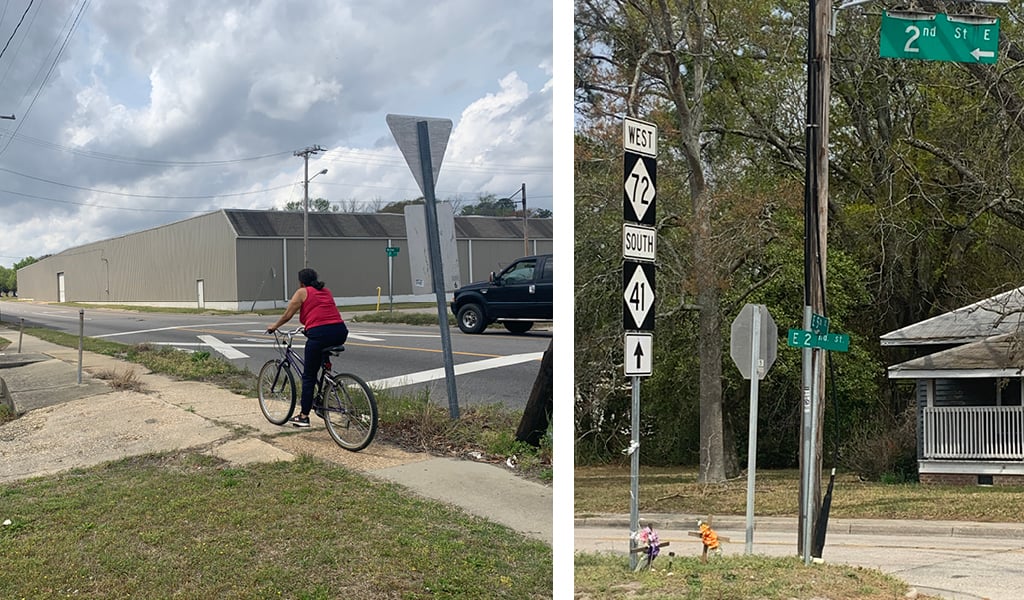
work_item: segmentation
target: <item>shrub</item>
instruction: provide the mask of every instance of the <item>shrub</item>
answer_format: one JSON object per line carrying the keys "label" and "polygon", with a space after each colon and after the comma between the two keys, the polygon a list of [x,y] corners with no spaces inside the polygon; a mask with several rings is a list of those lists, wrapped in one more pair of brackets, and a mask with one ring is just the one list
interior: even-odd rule
{"label": "shrub", "polygon": [[903,483],[916,480],[917,470],[916,408],[912,406],[897,415],[886,415],[864,425],[854,431],[843,448],[840,461],[864,480],[888,483]]}

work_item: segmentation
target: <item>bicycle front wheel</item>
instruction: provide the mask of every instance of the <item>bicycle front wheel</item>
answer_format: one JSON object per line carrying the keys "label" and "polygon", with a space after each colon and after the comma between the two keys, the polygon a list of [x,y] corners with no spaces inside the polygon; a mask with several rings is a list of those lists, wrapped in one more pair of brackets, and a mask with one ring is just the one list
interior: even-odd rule
{"label": "bicycle front wheel", "polygon": [[332,374],[328,380],[324,392],[326,408],[323,414],[328,431],[337,444],[343,448],[352,451],[362,450],[370,444],[376,432],[378,424],[378,415],[376,402],[372,390],[361,378],[352,374]]}
{"label": "bicycle front wheel", "polygon": [[258,375],[257,389],[261,411],[269,422],[278,425],[286,423],[292,416],[296,403],[296,387],[291,368],[280,359],[266,361]]}

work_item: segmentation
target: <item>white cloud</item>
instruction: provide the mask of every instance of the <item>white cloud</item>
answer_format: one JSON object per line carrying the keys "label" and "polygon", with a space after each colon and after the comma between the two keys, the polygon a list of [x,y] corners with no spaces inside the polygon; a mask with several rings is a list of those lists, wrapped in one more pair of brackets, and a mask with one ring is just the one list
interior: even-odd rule
{"label": "white cloud", "polygon": [[[456,124],[438,183],[438,196],[470,199],[481,193],[507,194],[526,180],[538,206],[551,206],[551,0],[499,3],[470,0],[383,0],[379,2],[252,0],[243,4],[187,0],[92,0],[46,86],[38,87],[80,1],[57,0],[36,11],[32,27],[18,34],[9,54],[0,59],[0,113],[18,113],[18,122],[0,121],[0,150],[15,131],[18,136],[0,158],[0,195],[0,264],[166,223],[220,207],[270,208],[301,197],[302,162],[290,152],[317,143],[330,150],[310,161],[310,172],[330,169],[311,183],[310,194],[332,200],[391,201],[419,196],[419,190],[390,137],[383,117],[389,112],[451,118]],[[0,22],[0,33],[13,30],[12,10]],[[185,198],[247,191],[260,193],[212,198]],[[270,155],[262,160],[231,160]]]}

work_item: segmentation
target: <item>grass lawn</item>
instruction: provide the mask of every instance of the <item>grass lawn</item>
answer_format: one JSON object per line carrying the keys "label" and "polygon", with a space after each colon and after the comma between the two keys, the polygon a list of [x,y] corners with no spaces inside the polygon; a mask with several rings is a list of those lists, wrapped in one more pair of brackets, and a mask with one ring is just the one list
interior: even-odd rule
{"label": "grass lawn", "polygon": [[[838,473],[831,508],[831,516],[837,518],[865,518],[985,521],[992,522],[1018,522],[1024,519],[1024,506],[1020,502],[1024,487],[924,486],[917,484],[888,484],[860,481],[854,474]],[[744,515],[746,508],[746,476],[719,484],[697,484],[697,469],[689,467],[641,467],[639,479],[640,512],[645,513],[669,513],[727,515]],[[595,513],[629,513],[629,492],[630,470],[628,465],[576,467],[574,476],[575,514],[579,516]],[[795,470],[760,470],[756,473],[755,514],[759,516],[797,516],[798,507],[799,472]],[[823,493],[829,477],[826,473],[822,478]]]}
{"label": "grass lawn", "polygon": [[[698,557],[660,557],[654,562],[655,570],[636,573],[629,572],[629,559],[623,556],[580,554],[575,559],[575,600],[617,599],[622,598],[716,600],[780,599],[857,600],[902,600],[908,588],[904,582],[875,570],[831,564],[805,566],[799,557],[775,558],[756,556],[730,556],[701,564]],[[925,600],[930,597],[918,595],[919,600]]]}
{"label": "grass lawn", "polygon": [[[667,557],[667,548],[655,563],[655,572],[630,573],[628,557],[608,554],[576,554],[575,561],[576,600],[630,597],[698,599],[762,599],[901,600],[908,589],[904,582],[876,570],[833,564],[805,566],[800,557],[726,556],[702,565],[697,556]],[[1020,521],[1024,512],[1018,501],[1024,489],[895,485],[861,482],[855,475],[843,474],[838,475],[831,510],[832,517],[932,519],[939,520]],[[744,515],[746,506],[746,476],[719,484],[698,484],[695,467],[641,467],[639,482],[640,514],[675,513],[702,515]],[[626,465],[576,466],[574,475],[575,517],[601,513],[629,514],[630,467]],[[796,516],[798,507],[799,471],[758,471],[754,506],[758,516]]]}
{"label": "grass lawn", "polygon": [[551,548],[499,525],[460,512],[441,504],[409,496],[401,486],[370,480],[339,467],[310,458],[236,468],[209,457],[187,452],[127,459],[93,468],[5,485],[0,492],[0,519],[11,522],[0,526],[0,598],[297,598],[301,599],[440,598],[548,598],[552,595]]}

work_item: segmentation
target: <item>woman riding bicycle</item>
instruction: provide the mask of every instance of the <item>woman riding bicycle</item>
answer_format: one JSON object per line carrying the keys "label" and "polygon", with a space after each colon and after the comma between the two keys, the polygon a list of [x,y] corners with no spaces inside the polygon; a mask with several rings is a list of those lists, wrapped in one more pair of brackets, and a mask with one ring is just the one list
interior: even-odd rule
{"label": "woman riding bicycle", "polygon": [[304,355],[304,369],[302,375],[302,391],[300,411],[290,422],[297,427],[310,427],[309,414],[312,408],[314,388],[323,357],[323,350],[329,347],[344,344],[348,335],[348,330],[338,310],[331,292],[319,278],[315,270],[308,268],[298,271],[300,286],[292,296],[285,311],[275,324],[268,328],[266,333],[272,333],[287,322],[298,312],[307,338]]}

